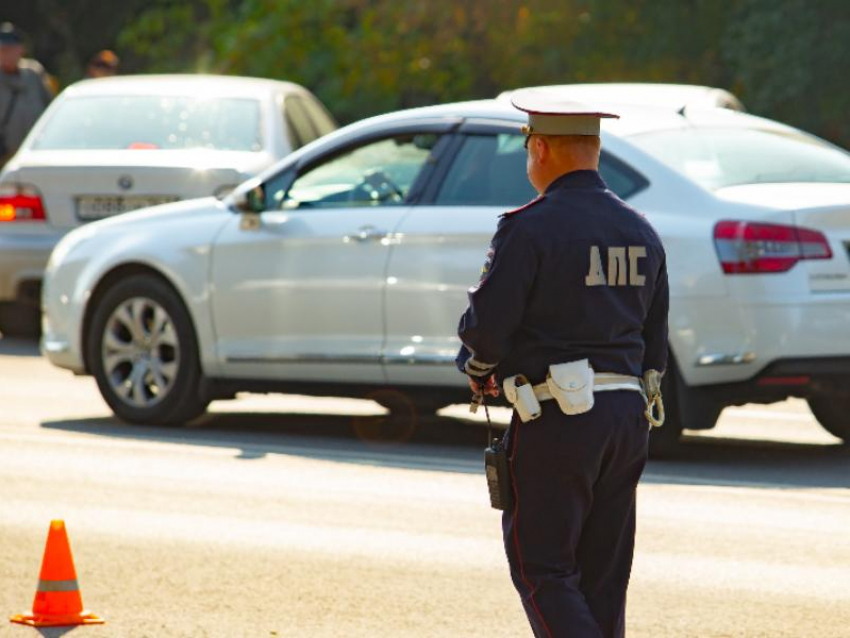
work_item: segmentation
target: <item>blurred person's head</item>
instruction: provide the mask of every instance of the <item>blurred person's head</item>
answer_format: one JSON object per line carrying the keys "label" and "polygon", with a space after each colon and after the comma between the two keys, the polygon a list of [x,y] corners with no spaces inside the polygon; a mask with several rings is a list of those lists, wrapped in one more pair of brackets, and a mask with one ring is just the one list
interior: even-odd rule
{"label": "blurred person's head", "polygon": [[0,23],[0,70],[6,73],[17,73],[20,61],[24,53],[23,34],[15,25],[9,22]]}
{"label": "blurred person's head", "polygon": [[89,62],[86,69],[86,76],[89,78],[98,78],[116,75],[119,67],[119,58],[112,50],[102,50],[95,55]]}

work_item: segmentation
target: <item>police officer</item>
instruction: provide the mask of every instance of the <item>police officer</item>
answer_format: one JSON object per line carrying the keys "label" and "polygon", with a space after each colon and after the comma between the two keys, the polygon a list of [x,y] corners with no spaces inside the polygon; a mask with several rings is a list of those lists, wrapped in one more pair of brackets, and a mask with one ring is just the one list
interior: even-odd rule
{"label": "police officer", "polygon": [[515,498],[512,508],[503,513],[503,534],[511,575],[536,637],[612,637],[624,635],[625,605],[634,547],[636,488],[647,458],[649,410],[644,379],[650,380],[650,396],[655,400],[667,357],[668,290],[664,248],[648,221],[609,190],[598,173],[600,119],[617,116],[561,99],[553,89],[524,89],[512,95],[513,106],[527,113],[527,174],[539,197],[500,218],[479,283],[469,291],[469,305],[459,323],[462,346],[457,365],[469,376],[472,390],[496,396],[501,385],[516,409],[506,437]]}

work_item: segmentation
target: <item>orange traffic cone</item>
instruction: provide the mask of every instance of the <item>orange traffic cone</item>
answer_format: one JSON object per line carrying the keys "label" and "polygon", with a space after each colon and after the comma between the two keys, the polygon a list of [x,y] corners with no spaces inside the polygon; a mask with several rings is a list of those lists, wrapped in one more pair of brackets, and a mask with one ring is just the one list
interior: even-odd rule
{"label": "orange traffic cone", "polygon": [[11,622],[31,625],[35,627],[92,624],[100,624],[106,622],[94,614],[83,610],[82,601],[64,520],[53,520],[50,525],[39,580],[31,613],[15,615],[10,618]]}

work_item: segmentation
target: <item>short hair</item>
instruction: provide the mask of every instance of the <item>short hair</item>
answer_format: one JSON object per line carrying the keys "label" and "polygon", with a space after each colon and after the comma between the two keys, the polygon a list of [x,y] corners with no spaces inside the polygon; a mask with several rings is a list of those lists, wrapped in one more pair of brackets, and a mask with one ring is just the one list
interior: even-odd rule
{"label": "short hair", "polygon": [[594,135],[541,135],[547,142],[551,146],[562,148],[569,145],[569,147],[587,149],[599,149],[601,146],[601,140],[600,136]]}

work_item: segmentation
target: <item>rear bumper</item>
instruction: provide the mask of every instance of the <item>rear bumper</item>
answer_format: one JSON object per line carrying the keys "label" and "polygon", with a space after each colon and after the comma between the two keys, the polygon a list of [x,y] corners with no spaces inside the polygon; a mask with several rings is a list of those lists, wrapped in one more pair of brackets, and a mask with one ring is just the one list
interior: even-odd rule
{"label": "rear bumper", "polygon": [[39,291],[45,268],[52,250],[64,234],[11,234],[9,235],[0,235],[0,302],[9,301],[19,301],[38,305],[40,295]]}
{"label": "rear bumper", "polygon": [[819,293],[773,299],[769,302],[749,302],[736,297],[694,302],[682,299],[670,309],[671,343],[682,375],[688,386],[705,387],[717,385],[754,383],[760,378],[772,375],[792,375],[794,370],[811,375],[835,374],[844,365],[835,362],[850,361],[850,343],[847,339],[847,328],[850,324],[850,293]]}
{"label": "rear bumper", "polygon": [[[807,398],[813,395],[850,395],[850,356],[834,357],[814,357],[777,359],[751,378],[741,381],[686,388],[686,402],[703,409],[707,404],[720,407],[750,403],[770,403],[784,400],[790,397]],[[698,414],[691,414],[690,419],[695,422],[699,422]],[[712,427],[713,422],[705,427]]]}

